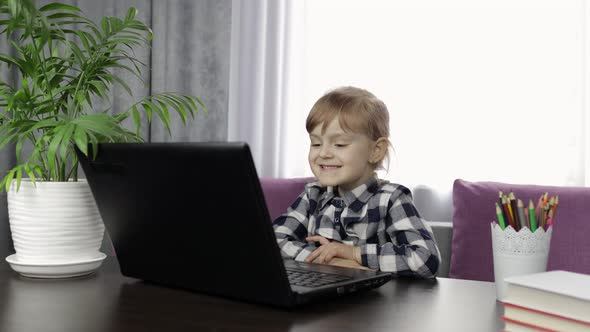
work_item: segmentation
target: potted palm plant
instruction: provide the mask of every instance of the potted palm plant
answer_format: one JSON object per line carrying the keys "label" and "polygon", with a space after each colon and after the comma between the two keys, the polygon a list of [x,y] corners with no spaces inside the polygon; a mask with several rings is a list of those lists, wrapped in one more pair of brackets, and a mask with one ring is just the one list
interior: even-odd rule
{"label": "potted palm plant", "polygon": [[[131,94],[131,89],[123,79],[113,73],[113,69],[121,70],[141,79],[141,68],[146,67],[134,56],[133,47],[149,45],[152,35],[150,28],[136,18],[137,10],[131,7],[124,18],[104,17],[97,23],[84,16],[79,8],[66,4],[54,3],[39,7],[31,0],[0,0],[0,33],[13,49],[12,54],[0,53],[0,65],[15,68],[19,76],[17,84],[0,81],[0,149],[13,149],[16,154],[17,165],[1,175],[0,190],[7,190],[10,226],[16,253],[6,258],[14,269],[26,275],[40,277],[62,277],[88,273],[99,266],[105,255],[98,252],[103,237],[104,227],[87,183],[78,177],[78,162],[74,148],[87,155],[101,142],[143,142],[140,133],[142,113],[149,123],[155,118],[163,122],[170,133],[170,113],[175,111],[187,123],[188,117],[205,108],[198,98],[176,93],[160,93],[139,100],[123,111],[95,109],[96,100],[107,101],[113,85],[118,84]],[[132,118],[135,130],[129,130],[122,122]]]}

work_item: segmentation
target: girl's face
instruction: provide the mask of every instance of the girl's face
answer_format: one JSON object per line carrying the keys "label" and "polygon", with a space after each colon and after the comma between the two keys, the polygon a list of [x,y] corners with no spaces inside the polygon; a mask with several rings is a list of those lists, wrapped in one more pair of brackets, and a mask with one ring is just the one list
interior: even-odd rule
{"label": "girl's face", "polygon": [[329,124],[323,134],[322,131],[322,123],[315,127],[310,134],[311,145],[308,158],[311,169],[322,186],[337,186],[341,195],[345,192],[353,189],[369,180],[374,174],[375,164],[371,163],[371,158],[375,143],[370,138],[363,134],[353,133],[347,133],[340,127],[338,118],[334,118]]}

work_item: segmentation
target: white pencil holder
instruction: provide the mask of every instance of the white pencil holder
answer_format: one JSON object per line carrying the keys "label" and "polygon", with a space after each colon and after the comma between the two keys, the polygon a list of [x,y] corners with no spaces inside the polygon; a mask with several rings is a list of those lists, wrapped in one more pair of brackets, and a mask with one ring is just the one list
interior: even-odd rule
{"label": "white pencil holder", "polygon": [[511,276],[528,274],[542,272],[546,271],[552,230],[551,226],[546,231],[541,228],[537,229],[533,234],[529,228],[523,227],[517,233],[511,226],[507,226],[503,231],[497,223],[492,223],[491,227],[493,254],[494,273],[497,299],[501,301],[505,298],[506,286],[504,278]]}

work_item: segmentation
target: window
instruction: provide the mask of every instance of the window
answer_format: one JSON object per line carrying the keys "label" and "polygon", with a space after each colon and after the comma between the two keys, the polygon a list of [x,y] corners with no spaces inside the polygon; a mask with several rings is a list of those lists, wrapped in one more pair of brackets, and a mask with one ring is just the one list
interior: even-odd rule
{"label": "window", "polygon": [[[449,191],[455,178],[558,185],[585,185],[587,127],[585,79],[586,59],[585,5],[583,0],[479,0],[435,0],[413,1],[389,0],[306,0],[301,47],[291,48],[302,55],[300,76],[301,112],[290,116],[297,123],[302,123],[315,100],[329,89],[344,85],[352,85],[368,89],[388,104],[391,120],[391,141],[395,149],[386,178],[410,186],[423,185]],[[284,166],[291,169],[284,174],[292,176],[312,175],[305,163],[308,137],[302,124],[289,131],[291,156]]]}

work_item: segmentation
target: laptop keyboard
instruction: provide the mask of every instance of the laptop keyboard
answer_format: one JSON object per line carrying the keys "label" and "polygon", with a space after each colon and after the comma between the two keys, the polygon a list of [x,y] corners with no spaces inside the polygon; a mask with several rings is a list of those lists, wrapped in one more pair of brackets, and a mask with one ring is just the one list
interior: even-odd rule
{"label": "laptop keyboard", "polygon": [[318,287],[333,283],[344,281],[352,279],[351,277],[343,276],[312,271],[303,271],[290,269],[286,269],[289,281],[291,285],[294,285],[308,287]]}

